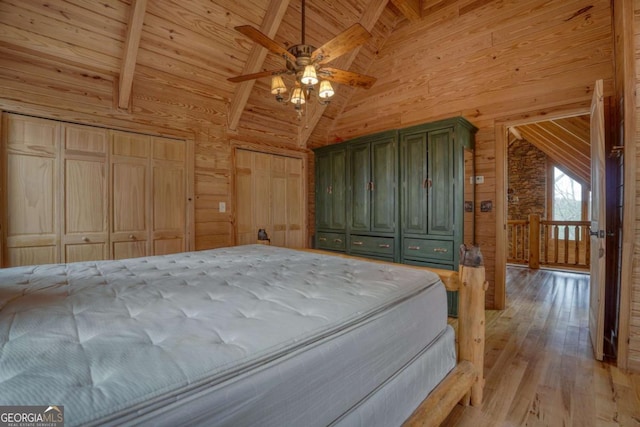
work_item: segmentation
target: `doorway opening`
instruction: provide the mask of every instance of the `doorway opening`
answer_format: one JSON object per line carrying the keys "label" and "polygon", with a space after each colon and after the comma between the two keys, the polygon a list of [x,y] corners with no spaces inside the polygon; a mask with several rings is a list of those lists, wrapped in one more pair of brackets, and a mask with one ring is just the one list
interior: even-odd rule
{"label": "doorway opening", "polygon": [[[598,124],[602,135],[602,151],[603,167],[597,170],[606,170],[606,224],[595,227],[598,236],[603,235],[599,241],[593,235],[589,244],[589,226],[590,215],[588,207],[591,196],[589,190],[591,168],[590,137],[593,130],[590,126],[590,114],[586,111],[576,111],[554,118],[543,116],[526,120],[500,123],[496,127],[497,205],[504,207],[496,211],[498,224],[505,224],[497,228],[496,288],[495,299],[497,308],[505,308],[507,299],[504,284],[507,266],[512,260],[512,247],[519,247],[518,257],[527,268],[560,268],[574,271],[575,267],[587,269],[574,264],[594,263],[585,260],[584,253],[597,253],[606,247],[606,279],[599,279],[604,295],[600,299],[604,308],[604,347],[604,356],[615,359],[616,355],[620,288],[619,272],[619,251],[615,251],[620,236],[617,232],[621,223],[617,186],[620,173],[619,163],[610,154],[614,136],[610,124],[611,107],[601,109],[607,112]],[[518,206],[526,207],[528,201],[530,210],[538,210],[540,221],[536,222],[533,236],[539,236],[540,242],[529,243],[530,235],[522,229],[529,224],[529,218],[522,219],[517,231],[508,230],[509,215],[518,210]],[[526,181],[530,186],[534,184],[543,189],[534,197],[530,190],[518,188],[508,179],[509,168],[515,166],[520,174],[526,168],[533,169],[537,161],[539,172]],[[563,203],[573,205],[572,211],[580,210],[580,218],[553,218],[553,204]],[[561,190],[552,188],[553,182],[566,180],[568,176],[571,189],[572,196],[559,201]],[[531,145],[518,148],[527,154],[519,160],[511,153],[518,141],[526,141]],[[567,227],[553,222],[574,220]],[[602,358],[602,350],[595,349],[596,358]],[[548,249],[531,250],[529,246],[544,247]],[[582,146],[576,138],[586,141]],[[592,302],[589,314],[593,317]],[[548,264],[570,264],[564,266]],[[551,220],[551,224],[541,224]],[[535,144],[530,141],[536,139]]]}

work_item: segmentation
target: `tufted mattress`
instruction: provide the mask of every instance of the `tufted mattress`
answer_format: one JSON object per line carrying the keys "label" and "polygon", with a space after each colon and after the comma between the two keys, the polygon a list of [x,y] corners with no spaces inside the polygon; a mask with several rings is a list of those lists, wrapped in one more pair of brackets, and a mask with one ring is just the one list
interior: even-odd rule
{"label": "tufted mattress", "polygon": [[[0,405],[64,405],[66,425],[142,424],[155,425],[301,425],[359,425],[381,395],[395,396],[399,406],[398,391],[418,389],[417,403],[455,366],[454,337],[446,323],[446,290],[435,274],[395,265],[368,262],[260,245],[246,246],[146,258],[0,269]],[[403,409],[408,417],[415,404]]]}

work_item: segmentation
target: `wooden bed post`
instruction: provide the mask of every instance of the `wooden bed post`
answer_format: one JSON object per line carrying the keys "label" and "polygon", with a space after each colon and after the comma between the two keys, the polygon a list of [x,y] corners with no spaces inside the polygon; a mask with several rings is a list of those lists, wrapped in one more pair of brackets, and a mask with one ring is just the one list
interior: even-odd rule
{"label": "wooden bed post", "polygon": [[485,292],[487,288],[487,283],[485,279],[485,269],[483,265],[483,259],[479,249],[474,247],[468,249],[464,245],[461,249],[461,264],[459,270],[460,275],[458,336],[459,344],[459,361],[468,361],[473,364],[478,375],[465,401],[470,397],[472,406],[478,406],[482,403],[484,382],[483,368],[484,360],[485,332]]}

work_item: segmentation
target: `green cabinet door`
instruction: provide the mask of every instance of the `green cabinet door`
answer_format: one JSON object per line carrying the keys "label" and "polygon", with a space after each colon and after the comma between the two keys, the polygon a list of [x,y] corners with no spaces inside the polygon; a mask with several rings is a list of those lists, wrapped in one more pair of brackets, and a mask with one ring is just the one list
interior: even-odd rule
{"label": "green cabinet door", "polygon": [[320,230],[334,230],[345,231],[346,225],[346,149],[342,148],[331,150],[326,150],[316,154],[316,227]]}
{"label": "green cabinet door", "polygon": [[448,236],[454,236],[454,174],[453,151],[454,147],[453,140],[453,129],[447,128],[428,132],[428,209],[427,219],[429,235]]}
{"label": "green cabinet door", "polygon": [[402,234],[416,234],[423,235],[427,233],[427,213],[428,203],[427,196],[428,192],[427,185],[427,135],[425,131],[418,133],[401,135],[401,162],[402,166],[401,170],[402,196]]}
{"label": "green cabinet door", "polygon": [[331,166],[331,181],[329,190],[331,210],[330,215],[330,229],[335,230],[346,230],[346,149],[340,149],[330,152]]}
{"label": "green cabinet door", "polygon": [[349,182],[351,199],[351,207],[349,219],[350,231],[370,231],[370,213],[371,209],[370,202],[371,170],[371,164],[370,159],[371,147],[369,143],[355,145],[350,147],[350,178]]}
{"label": "green cabinet door", "polygon": [[395,232],[396,212],[396,155],[397,147],[395,141],[395,137],[388,137],[371,143],[371,182],[370,186],[371,202],[371,232]]}
{"label": "green cabinet door", "polygon": [[315,188],[316,196],[316,227],[319,229],[327,229],[331,228],[331,222],[332,212],[330,188],[331,184],[331,157],[329,152],[317,153],[315,158],[316,178]]}

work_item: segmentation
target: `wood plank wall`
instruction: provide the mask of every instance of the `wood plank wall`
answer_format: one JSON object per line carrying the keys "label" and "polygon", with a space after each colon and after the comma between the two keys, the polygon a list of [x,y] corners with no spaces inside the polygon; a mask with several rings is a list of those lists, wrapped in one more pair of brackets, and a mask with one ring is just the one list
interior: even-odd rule
{"label": "wood plank wall", "polygon": [[[612,38],[612,14],[609,0],[585,0],[549,1],[545,0],[509,1],[458,0],[452,1],[429,2],[430,8],[423,11],[424,18],[417,22],[404,22],[398,25],[378,54],[378,58],[367,71],[379,79],[371,90],[356,91],[333,125],[322,137],[314,134],[313,145],[322,145],[388,129],[398,128],[462,114],[479,128],[476,140],[476,174],[485,176],[485,183],[477,187],[477,202],[487,200],[496,202],[496,124],[547,116],[551,117],[588,111],[594,80],[604,79],[606,96],[613,95]],[[494,306],[494,290],[496,239],[496,209],[486,213],[476,212],[477,239],[485,256],[487,276],[490,282],[487,300],[488,307]]]}
{"label": "wood plank wall", "polygon": [[[640,100],[638,96],[640,92],[640,0],[634,0],[633,6],[634,12],[633,25],[635,41],[635,94],[635,132],[625,140],[625,182],[635,181],[634,191],[629,188],[625,188],[625,210],[623,214],[635,217],[634,223],[625,223],[624,233],[630,236],[623,239],[623,285],[626,273],[630,266],[632,271],[628,288],[622,291],[625,298],[624,304],[621,308],[621,331],[628,332],[627,367],[640,372],[640,198],[638,194],[640,187],[640,175],[637,168],[640,163]],[[621,339],[626,338],[621,334]],[[634,143],[636,147],[631,147]]]}

